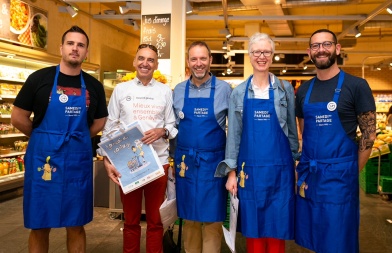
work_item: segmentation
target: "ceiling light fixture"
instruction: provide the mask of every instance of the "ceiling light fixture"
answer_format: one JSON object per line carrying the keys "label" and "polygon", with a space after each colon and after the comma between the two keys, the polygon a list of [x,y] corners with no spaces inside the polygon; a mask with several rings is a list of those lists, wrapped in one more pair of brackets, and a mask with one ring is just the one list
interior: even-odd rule
{"label": "ceiling light fixture", "polygon": [[222,49],[225,49],[223,50],[227,49],[227,41],[224,41],[223,44]]}
{"label": "ceiling light fixture", "polygon": [[227,27],[225,28],[226,30],[226,38],[230,38],[232,35],[229,29]]}
{"label": "ceiling light fixture", "polygon": [[309,67],[306,65],[304,65],[303,68],[305,70]]}
{"label": "ceiling light fixture", "polygon": [[282,73],[286,73],[287,71],[287,69],[285,67],[282,71]]}
{"label": "ceiling light fixture", "polygon": [[139,30],[139,26],[135,20],[131,19],[124,19],[123,23],[126,25],[134,26],[133,27],[133,28],[135,31]]}
{"label": "ceiling light fixture", "polygon": [[189,1],[190,0],[187,0],[186,3],[186,14],[191,14],[193,12],[193,8]]}
{"label": "ceiling light fixture", "polygon": [[392,5],[389,5],[386,9],[389,14],[392,14]]}
{"label": "ceiling light fixture", "polygon": [[225,29],[223,29],[219,30],[219,34],[224,34],[226,38],[230,38],[232,35],[229,29],[227,28],[229,27],[225,27]]}
{"label": "ceiling light fixture", "polygon": [[64,13],[69,13],[69,14],[72,18],[76,16],[78,13],[78,8],[75,7],[70,5],[66,5],[68,6],[60,6],[58,7],[58,11]]}
{"label": "ceiling light fixture", "polygon": [[280,56],[278,55],[279,54],[275,55],[274,59],[276,60],[274,61],[279,61],[280,60]]}
{"label": "ceiling light fixture", "polygon": [[133,10],[141,10],[141,5],[136,3],[133,3],[129,1],[127,1],[125,6],[119,6],[119,10],[121,14],[127,13],[128,11]]}
{"label": "ceiling light fixture", "polygon": [[78,12],[78,9],[70,5],[69,5],[65,7],[67,8],[66,9],[68,13],[69,13],[72,18],[74,17],[78,14],[77,10]]}
{"label": "ceiling light fixture", "polygon": [[361,36],[361,32],[358,26],[354,28],[356,29],[354,30],[355,32],[355,38],[357,38]]}

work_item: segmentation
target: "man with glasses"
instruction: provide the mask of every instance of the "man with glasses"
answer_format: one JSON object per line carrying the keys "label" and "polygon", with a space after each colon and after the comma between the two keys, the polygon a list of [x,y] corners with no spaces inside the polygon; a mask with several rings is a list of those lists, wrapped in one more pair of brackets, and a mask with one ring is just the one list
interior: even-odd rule
{"label": "man with glasses", "polygon": [[[302,156],[297,167],[298,174],[296,204],[296,243],[318,253],[359,252],[358,232],[359,228],[359,189],[358,180],[359,172],[364,166],[371,152],[372,146],[376,136],[376,125],[375,102],[370,88],[366,80],[351,75],[340,69],[337,64],[337,56],[342,49],[334,33],[326,29],[316,30],[311,36],[307,53],[316,67],[316,77],[300,86],[297,92],[296,101],[296,113],[303,136]],[[360,139],[356,142],[356,132],[358,125],[361,132]]]}
{"label": "man with glasses", "polygon": [[[163,227],[160,216],[159,208],[163,202],[166,189],[167,179],[167,171],[169,167],[168,156],[168,143],[167,139],[175,137],[177,133],[175,126],[175,117],[172,106],[172,91],[168,86],[155,80],[153,76],[154,71],[158,69],[158,61],[157,50],[155,46],[146,44],[141,44],[138,48],[133,64],[136,70],[136,76],[133,80],[118,84],[115,88],[110,99],[108,107],[109,114],[107,122],[103,131],[103,139],[108,134],[119,127],[119,123],[123,123],[127,125],[137,120],[146,131],[141,141],[145,144],[152,144],[165,170],[165,176],[159,178],[150,183],[125,195],[120,188],[121,199],[123,206],[124,217],[125,219],[123,233],[123,252],[136,253],[140,253],[140,239],[141,233],[140,220],[142,208],[142,199],[144,193],[145,205],[145,211],[147,223],[146,242],[146,252],[151,253],[162,252]],[[105,155],[104,158],[104,164],[110,179],[120,186],[118,179],[121,176]]]}
{"label": "man with glasses", "polygon": [[217,174],[224,175],[228,174],[226,189],[232,194],[238,194],[239,202],[238,229],[246,239],[247,253],[285,253],[285,240],[294,240],[294,171],[294,161],[298,156],[298,141],[294,107],[294,88],[289,82],[279,80],[276,76],[269,72],[275,49],[275,44],[267,34],[261,33],[255,33],[249,40],[249,57],[253,70],[253,75],[234,89],[230,97],[228,131],[225,160],[218,165]]}
{"label": "man with glasses", "polygon": [[174,106],[179,132],[177,138],[177,144],[175,152],[176,172],[176,187],[178,216],[185,219],[184,226],[184,244],[185,252],[192,253],[206,252],[211,253],[220,253],[223,232],[221,223],[226,219],[227,201],[227,192],[225,188],[225,178],[215,178],[214,175],[217,164],[224,158],[226,137],[225,133],[229,99],[231,92],[231,88],[228,83],[218,79],[209,72],[212,61],[211,50],[204,41],[195,41],[188,48],[187,62],[191,75],[189,79],[178,84],[174,90]]}

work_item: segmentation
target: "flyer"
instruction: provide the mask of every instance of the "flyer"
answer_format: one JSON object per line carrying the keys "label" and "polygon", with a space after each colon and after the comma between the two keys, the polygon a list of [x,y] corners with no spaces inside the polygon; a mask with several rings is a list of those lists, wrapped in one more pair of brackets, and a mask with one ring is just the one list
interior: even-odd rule
{"label": "flyer", "polygon": [[143,137],[143,130],[138,122],[135,122],[123,128],[119,128],[115,133],[106,136],[107,138],[102,139],[98,146],[105,151],[109,160],[116,168],[120,172],[121,176],[119,179],[122,189],[125,194],[143,186],[164,175],[164,170],[156,153],[152,146],[144,144],[140,139]]}
{"label": "flyer", "polygon": [[239,199],[234,195],[230,194],[230,226],[228,231],[222,224],[223,233],[224,231],[224,236],[226,243],[232,252],[234,253],[236,252],[235,248],[236,232],[237,225],[238,211]]}

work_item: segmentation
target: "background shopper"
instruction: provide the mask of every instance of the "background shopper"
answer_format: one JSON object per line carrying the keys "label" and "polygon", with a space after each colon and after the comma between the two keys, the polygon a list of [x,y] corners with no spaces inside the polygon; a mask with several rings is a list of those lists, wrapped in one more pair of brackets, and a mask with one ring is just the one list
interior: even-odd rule
{"label": "background shopper", "polygon": [[[66,227],[67,235],[67,247],[69,252],[86,252],[86,238],[85,231],[83,226],[93,219],[93,186],[92,181],[93,155],[90,137],[95,136],[104,126],[107,114],[105,94],[102,84],[94,78],[81,70],[82,62],[86,59],[88,52],[89,40],[87,35],[80,27],[73,26],[63,34],[60,48],[61,60],[58,66],[45,68],[37,71],[29,76],[15,100],[10,123],[30,138],[25,157],[24,194],[24,221],[25,227],[31,229],[29,240],[29,252],[48,252],[49,246],[49,235],[51,228]],[[29,119],[34,112],[33,122]]]}
{"label": "background shopper", "polygon": [[[359,186],[358,180],[359,172],[364,166],[371,152],[372,146],[376,136],[376,119],[374,98],[366,80],[348,74],[339,69],[336,59],[340,52],[341,46],[337,41],[336,35],[332,31],[325,29],[314,31],[309,41],[308,55],[316,67],[317,76],[299,87],[296,98],[296,112],[303,135],[303,145],[301,159],[297,167],[298,176],[296,206],[296,236],[295,241],[300,245],[320,253],[353,252],[359,252],[358,232],[359,228]],[[362,134],[359,143],[355,142],[358,125]]]}
{"label": "background shopper", "polygon": [[226,147],[226,158],[218,167],[217,172],[224,175],[228,173],[226,188],[232,194],[238,194],[239,204],[238,229],[246,238],[247,252],[264,252],[277,253],[285,251],[285,240],[294,239],[294,160],[298,155],[298,143],[296,123],[294,108],[294,90],[291,84],[285,81],[281,82],[276,76],[269,72],[276,45],[266,33],[256,33],[249,39],[249,57],[253,70],[253,75],[234,89],[230,99],[228,134],[228,139]]}

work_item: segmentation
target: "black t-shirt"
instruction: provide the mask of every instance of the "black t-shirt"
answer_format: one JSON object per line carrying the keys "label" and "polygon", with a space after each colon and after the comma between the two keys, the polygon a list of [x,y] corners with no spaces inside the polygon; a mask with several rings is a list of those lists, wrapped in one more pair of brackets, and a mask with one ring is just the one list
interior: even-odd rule
{"label": "black t-shirt", "polygon": [[[14,105],[20,108],[34,113],[33,128],[38,127],[42,121],[45,115],[48,106],[56,72],[56,67],[52,66],[38,70],[30,75],[22,87],[15,100]],[[99,81],[90,75],[82,71],[85,84],[87,89],[86,94],[86,103],[88,107],[88,125],[91,126],[94,120],[108,116],[105,94],[103,86]],[[81,84],[80,75],[74,76],[65,75],[60,72],[58,78],[57,89],[68,95],[81,95]]]}
{"label": "black t-shirt", "polygon": [[[339,117],[342,125],[349,137],[355,140],[358,123],[357,116],[363,113],[376,110],[374,99],[372,92],[366,80],[346,73],[345,76],[340,95],[337,107]],[[328,80],[322,81],[316,78],[311,95],[309,99],[309,103],[320,102],[327,102],[332,101],[338,82],[339,74]],[[299,118],[303,118],[303,106],[308,89],[311,81],[307,81],[300,86],[296,94],[296,116]]]}

